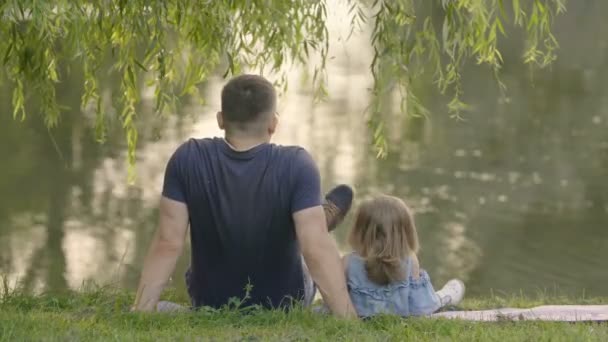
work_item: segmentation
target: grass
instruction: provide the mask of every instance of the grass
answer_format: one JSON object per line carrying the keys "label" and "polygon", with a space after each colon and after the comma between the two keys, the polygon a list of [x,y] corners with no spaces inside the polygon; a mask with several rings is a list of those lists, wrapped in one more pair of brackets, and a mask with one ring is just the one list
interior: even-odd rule
{"label": "grass", "polygon": [[[96,288],[75,293],[32,295],[14,292],[4,294],[0,299],[0,341],[29,341],[33,340],[56,341],[76,340],[91,341],[194,341],[202,340],[231,341],[400,341],[408,340],[437,341],[608,341],[608,324],[529,322],[511,322],[481,323],[418,318],[401,319],[387,316],[365,321],[343,321],[302,310],[294,310],[288,313],[279,311],[257,311],[247,312],[235,309],[210,310],[193,313],[167,314],[138,314],[127,312],[133,299],[132,294],[124,291]],[[572,299],[542,295],[532,299],[521,297],[494,297],[486,299],[468,299],[463,304],[464,309],[478,309],[509,306],[528,307],[545,304],[589,304],[608,303],[606,299]],[[168,299],[184,302],[174,293],[169,293]]]}

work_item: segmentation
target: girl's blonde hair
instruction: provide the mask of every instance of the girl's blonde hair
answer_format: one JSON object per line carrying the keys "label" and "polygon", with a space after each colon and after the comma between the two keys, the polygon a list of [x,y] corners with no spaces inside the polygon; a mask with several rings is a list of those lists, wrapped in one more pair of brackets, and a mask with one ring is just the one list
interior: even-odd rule
{"label": "girl's blonde hair", "polygon": [[391,196],[381,195],[360,204],[354,226],[350,233],[349,242],[354,251],[365,259],[365,266],[369,279],[378,284],[383,285],[396,281],[404,280],[407,276],[401,261],[413,253],[418,253],[419,245],[417,233],[413,217],[405,203],[401,199]]}

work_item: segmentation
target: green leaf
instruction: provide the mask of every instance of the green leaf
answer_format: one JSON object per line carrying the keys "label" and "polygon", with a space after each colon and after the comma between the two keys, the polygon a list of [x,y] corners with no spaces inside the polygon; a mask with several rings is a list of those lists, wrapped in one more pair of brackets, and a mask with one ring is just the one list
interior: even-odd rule
{"label": "green leaf", "polygon": [[136,65],[141,69],[146,72],[149,70],[140,62],[136,59],[135,59],[133,60]]}

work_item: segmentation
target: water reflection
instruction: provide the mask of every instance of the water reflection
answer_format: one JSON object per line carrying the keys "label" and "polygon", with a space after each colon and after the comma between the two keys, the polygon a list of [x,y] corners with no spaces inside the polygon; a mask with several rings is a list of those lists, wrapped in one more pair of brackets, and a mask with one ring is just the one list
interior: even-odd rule
{"label": "water reflection", "polygon": [[[538,289],[558,287],[564,292],[575,294],[607,295],[604,285],[608,280],[602,261],[608,260],[608,182],[608,91],[602,85],[608,73],[608,46],[599,33],[608,31],[602,16],[608,5],[597,0],[569,4],[569,14],[557,21],[557,34],[562,47],[558,62],[549,70],[532,73],[514,61],[520,57],[516,40],[505,40],[505,64],[503,78],[510,90],[502,98],[487,71],[471,66],[465,73],[466,94],[475,106],[462,122],[447,118],[444,99],[421,81],[420,92],[434,114],[429,119],[398,116],[398,106],[388,106],[390,154],[386,160],[376,160],[369,149],[369,134],[362,118],[369,99],[371,52],[367,46],[367,31],[344,44],[347,23],[339,20],[344,9],[337,6],[332,11],[331,33],[335,40],[328,69],[331,101],[315,106],[301,72],[290,74],[290,90],[280,98],[281,125],[275,140],[279,143],[303,145],[311,151],[319,164],[325,189],[338,182],[354,183],[360,199],[380,191],[402,196],[415,210],[423,247],[421,260],[438,283],[456,275],[466,280],[471,294],[486,294],[491,290],[532,293]],[[142,121],[136,185],[127,187],[123,145],[117,120],[111,118],[108,143],[102,146],[94,142],[89,113],[78,111],[80,75],[71,74],[58,90],[59,102],[73,108],[65,113],[60,126],[49,132],[36,119],[16,124],[8,115],[0,116],[0,158],[3,166],[0,181],[0,273],[32,290],[77,288],[87,279],[134,288],[139,270],[157,221],[157,206],[165,163],[176,146],[187,137],[220,135],[214,120],[223,79],[212,77],[202,90],[209,103],[204,108],[187,99],[177,115],[161,124]],[[6,87],[0,91],[0,109],[10,113],[10,90]],[[187,254],[180,262],[174,284],[183,286],[181,275],[187,263]],[[352,218],[334,234],[342,242]],[[104,81],[107,101],[111,101],[112,78]],[[145,99],[139,112],[151,111],[150,103]]]}

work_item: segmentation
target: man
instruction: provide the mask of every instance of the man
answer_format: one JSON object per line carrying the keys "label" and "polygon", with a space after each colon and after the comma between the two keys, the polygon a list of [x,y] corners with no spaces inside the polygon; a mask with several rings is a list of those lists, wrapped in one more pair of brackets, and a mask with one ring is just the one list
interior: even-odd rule
{"label": "man", "polygon": [[[293,299],[311,301],[313,293],[307,283],[306,267],[329,308],[336,315],[342,317],[356,317],[348,294],[340,257],[335,242],[328,233],[328,224],[332,229],[350,208],[353,192],[346,186],[338,187],[326,197],[325,212],[321,202],[319,171],[311,157],[303,148],[279,146],[269,143],[278,123],[276,112],[276,94],[273,85],[261,76],[243,75],[232,79],[223,88],[221,96],[221,111],[217,115],[218,126],[225,131],[225,138],[189,140],[177,149],[167,165],[160,207],[159,226],[145,261],[134,309],[144,311],[154,310],[162,290],[183,250],[186,233],[189,224],[192,249],[191,267],[187,274],[188,291],[194,307],[204,306],[219,307],[228,303],[230,298],[245,299],[244,304],[275,308],[290,305]],[[302,264],[302,255],[307,265]]]}

